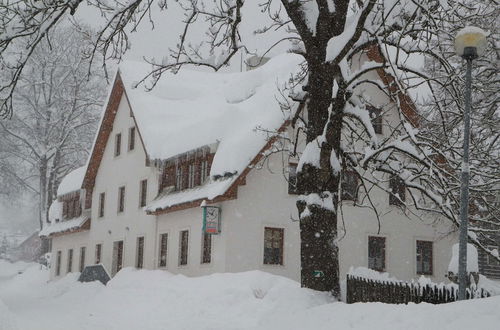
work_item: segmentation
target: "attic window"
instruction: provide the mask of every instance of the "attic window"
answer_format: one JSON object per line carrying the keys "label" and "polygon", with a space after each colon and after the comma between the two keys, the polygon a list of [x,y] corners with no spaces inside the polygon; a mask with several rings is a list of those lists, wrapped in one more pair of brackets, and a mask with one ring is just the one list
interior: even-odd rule
{"label": "attic window", "polygon": [[403,180],[398,176],[392,176],[389,183],[391,194],[390,192],[389,201],[389,205],[402,205],[405,200],[405,185]]}
{"label": "attic window", "polygon": [[182,184],[183,174],[182,167],[178,167],[176,170],[176,176],[175,189],[177,190],[181,190],[183,189]]}
{"label": "attic window", "polygon": [[356,172],[355,172],[351,170],[347,170],[342,172],[341,185],[341,196],[342,200],[348,200],[355,201],[357,197],[357,192],[358,180]]}
{"label": "attic window", "polygon": [[368,106],[366,107],[369,112],[369,113],[371,120],[372,125],[376,134],[382,134],[382,112],[380,108],[377,108],[372,106]]}
{"label": "attic window", "polygon": [[135,127],[131,127],[129,130],[128,150],[130,151],[134,150],[135,146],[135,137],[136,129]]}
{"label": "attic window", "polygon": [[119,156],[121,152],[121,133],[119,133],[115,135],[115,151],[114,153],[115,157]]}

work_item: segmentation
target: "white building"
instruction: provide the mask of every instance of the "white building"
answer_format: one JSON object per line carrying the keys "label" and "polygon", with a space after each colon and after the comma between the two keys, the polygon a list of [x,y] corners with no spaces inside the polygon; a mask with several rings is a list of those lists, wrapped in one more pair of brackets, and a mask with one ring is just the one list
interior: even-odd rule
{"label": "white building", "polygon": [[[296,69],[301,57],[288,54],[271,59],[268,64],[248,72],[228,74],[196,72],[184,70],[175,75],[165,73],[151,92],[131,88],[150,68],[139,63],[124,63],[116,76],[87,166],[68,175],[59,188],[58,199],[50,209],[50,224],[40,233],[52,238],[52,279],[95,263],[102,263],[112,276],[123,267],[158,269],[195,276],[217,272],[238,272],[256,269],[300,280],[300,249],[298,216],[295,204],[297,197],[289,187],[297,161],[284,152],[271,153],[274,139],[268,131],[291,131],[280,106],[277,82],[284,82]],[[400,279],[412,279],[424,274],[436,281],[443,281],[456,237],[451,226],[440,220],[393,205],[386,191],[375,191],[373,202],[381,216],[380,225],[371,210],[353,205],[355,185],[346,183],[343,205],[343,219],[339,224],[340,274],[343,279],[351,267],[364,266],[387,272]],[[219,207],[220,215],[220,233],[212,235],[203,233],[202,204]],[[380,134],[387,133],[386,126],[399,119],[384,95],[373,90],[372,101],[384,108],[383,119],[379,122]],[[400,197],[405,192],[403,187],[399,189]]]}

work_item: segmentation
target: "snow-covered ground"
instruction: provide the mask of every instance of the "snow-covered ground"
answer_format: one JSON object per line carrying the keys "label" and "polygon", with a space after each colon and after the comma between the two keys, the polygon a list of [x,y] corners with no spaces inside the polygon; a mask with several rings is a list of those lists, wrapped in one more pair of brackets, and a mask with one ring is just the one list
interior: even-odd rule
{"label": "snow-covered ground", "polygon": [[434,306],[429,304],[389,305],[378,303],[363,303],[349,305],[331,301],[327,295],[300,288],[297,282],[258,271],[233,274],[217,274],[195,278],[190,278],[161,271],[139,271],[129,268],[123,270],[105,286],[99,283],[80,283],[76,281],[78,274],[71,274],[58,281],[47,283],[48,272],[33,264],[10,264],[0,260],[0,330],[18,329],[23,330],[38,329],[57,330],[104,329],[109,330],[146,329],[218,329],[288,329],[423,329],[427,330],[436,329],[497,329],[500,323],[500,296],[478,300]]}

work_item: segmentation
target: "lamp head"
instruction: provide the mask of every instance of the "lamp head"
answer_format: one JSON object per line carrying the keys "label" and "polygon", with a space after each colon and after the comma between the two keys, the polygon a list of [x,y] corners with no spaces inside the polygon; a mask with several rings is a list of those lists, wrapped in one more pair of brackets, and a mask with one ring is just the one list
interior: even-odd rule
{"label": "lamp head", "polygon": [[458,55],[466,59],[474,59],[482,55],[486,49],[487,43],[486,37],[488,36],[488,33],[477,27],[473,27],[469,26],[460,30],[457,34],[455,38],[455,50]]}

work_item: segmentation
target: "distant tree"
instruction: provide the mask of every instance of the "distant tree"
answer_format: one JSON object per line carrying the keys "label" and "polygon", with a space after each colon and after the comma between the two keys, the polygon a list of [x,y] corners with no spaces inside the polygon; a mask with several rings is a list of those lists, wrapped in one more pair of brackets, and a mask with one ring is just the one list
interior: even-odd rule
{"label": "distant tree", "polygon": [[22,73],[19,77],[12,99],[12,105],[15,110],[10,120],[0,121],[0,133],[3,137],[0,147],[1,158],[0,165],[4,170],[4,179],[34,193],[38,196],[39,215],[40,227],[46,219],[49,206],[56,196],[57,187],[62,177],[76,167],[84,163],[87,157],[89,148],[92,142],[98,119],[98,111],[103,99],[104,82],[103,75],[91,65],[91,75],[87,75],[89,68],[89,60],[88,56],[91,46],[86,35],[71,27],[56,26],[52,31],[50,38],[42,40],[26,62]]}
{"label": "distant tree", "polygon": [[449,188],[446,194],[453,205],[458,205],[460,198],[460,173],[462,165],[463,132],[464,88],[465,61],[455,54],[454,46],[454,36],[465,25],[478,26],[490,32],[488,38],[492,47],[486,48],[486,53],[473,62],[473,97],[471,117],[470,166],[470,217],[472,221],[470,225],[471,239],[484,249],[487,244],[497,245],[497,236],[500,232],[500,111],[499,101],[500,79],[499,73],[500,53],[499,47],[500,37],[497,28],[500,9],[496,1],[486,0],[449,0],[447,10],[435,12],[437,18],[432,41],[433,49],[427,57],[426,69],[423,74],[426,82],[432,90],[432,97],[422,104],[422,111],[424,115],[422,134],[431,145],[436,146],[442,153],[442,159],[450,173],[448,178]]}

